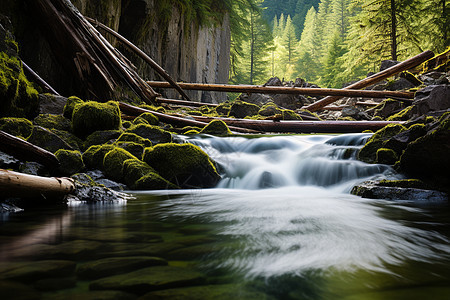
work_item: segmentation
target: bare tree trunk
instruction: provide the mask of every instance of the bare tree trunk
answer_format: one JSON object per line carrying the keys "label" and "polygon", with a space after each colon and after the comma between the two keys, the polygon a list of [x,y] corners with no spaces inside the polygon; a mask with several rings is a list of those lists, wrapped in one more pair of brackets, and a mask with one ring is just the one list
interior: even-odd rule
{"label": "bare tree trunk", "polygon": [[391,40],[391,56],[392,60],[397,61],[397,26],[396,5],[395,0],[390,0],[391,4],[391,34],[390,32]]}

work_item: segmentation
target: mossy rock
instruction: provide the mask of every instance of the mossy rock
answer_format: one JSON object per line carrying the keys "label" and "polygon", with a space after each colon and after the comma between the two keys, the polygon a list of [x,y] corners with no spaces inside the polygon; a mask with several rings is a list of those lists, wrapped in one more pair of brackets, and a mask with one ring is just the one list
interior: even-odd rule
{"label": "mossy rock", "polygon": [[219,135],[227,135],[232,133],[225,122],[221,120],[213,120],[200,131],[200,133],[206,134]]}
{"label": "mossy rock", "polygon": [[71,123],[68,119],[61,115],[47,114],[39,114],[33,121],[34,124],[48,129],[54,129],[66,131],[71,131]]}
{"label": "mossy rock", "polygon": [[275,103],[271,102],[270,102],[261,107],[261,108],[258,112],[259,115],[264,116],[271,116],[279,114],[282,114],[282,109],[278,108],[278,107]]}
{"label": "mossy rock", "polygon": [[75,150],[79,150],[83,148],[83,141],[70,132],[61,130],[53,129],[50,131],[54,133],[57,135]]}
{"label": "mossy rock", "polygon": [[158,125],[159,123],[159,118],[154,115],[155,114],[149,113],[144,113],[140,115],[133,121],[133,124],[138,124],[142,123],[152,125]]}
{"label": "mossy rock", "polygon": [[295,111],[285,109],[285,110],[282,111],[282,114],[283,120],[302,120],[301,116],[294,112]]}
{"label": "mossy rock", "polygon": [[370,163],[376,163],[376,154],[378,149],[383,147],[385,141],[394,136],[407,129],[403,125],[399,124],[389,124],[376,132],[367,142],[363,148],[358,152],[358,159],[365,162]]}
{"label": "mossy rock", "polygon": [[192,110],[185,112],[189,115],[198,116],[203,116],[203,113],[197,110]]}
{"label": "mossy rock", "polygon": [[117,138],[116,143],[121,142],[133,142],[141,145],[145,147],[151,147],[152,145],[151,141],[149,139],[145,138],[142,137],[134,133],[128,132],[124,132]]}
{"label": "mossy rock", "polygon": [[31,134],[27,141],[35,145],[54,153],[60,149],[75,150],[69,144],[56,134],[45,128],[38,126],[34,126]]}
{"label": "mossy rock", "polygon": [[321,120],[322,120],[319,116],[319,115],[313,112],[308,111],[310,110],[303,109],[299,109],[298,111],[297,109],[297,113],[301,116],[302,115],[311,117],[316,119],[320,121]]}
{"label": "mossy rock", "polygon": [[123,133],[119,130],[104,130],[102,131],[96,131],[89,135],[86,139],[84,143],[84,148],[86,149],[93,145],[98,145],[107,143],[113,140],[114,141]]}
{"label": "mossy rock", "polygon": [[15,136],[20,137],[26,139],[31,135],[33,129],[33,125],[32,122],[27,119],[23,118],[18,118],[6,117],[0,119],[0,130],[1,130]]}
{"label": "mossy rock", "polygon": [[90,147],[83,153],[82,158],[87,168],[92,169],[96,169],[103,170],[103,162],[104,158],[107,153],[115,148],[115,146],[113,145],[95,145]]}
{"label": "mossy rock", "polygon": [[61,149],[57,151],[56,151],[55,155],[58,159],[60,163],[59,171],[65,176],[69,176],[79,172],[83,170],[85,166],[84,165],[80,151],[72,150],[74,151]]}
{"label": "mossy rock", "polygon": [[129,121],[123,121],[122,123],[122,127],[125,129],[127,129],[131,127],[132,125],[133,127],[133,123]]}
{"label": "mossy rock", "polygon": [[159,127],[145,124],[139,124],[133,126],[127,130],[127,132],[136,134],[137,135],[143,138],[150,140],[154,146],[155,145],[161,143],[169,143],[172,141],[172,137],[171,133],[160,128]]}
{"label": "mossy rock", "polygon": [[139,105],[139,107],[152,111],[163,113],[166,113],[166,111],[164,107],[160,106],[153,106],[145,104],[141,105]]}
{"label": "mossy rock", "polygon": [[39,103],[39,96],[37,91],[27,79],[24,74],[22,63],[18,57],[10,56],[4,52],[0,52],[0,116],[19,117],[23,117],[32,118],[37,115]]}
{"label": "mossy rock", "polygon": [[252,116],[257,115],[260,109],[260,107],[254,104],[249,103],[242,101],[235,101],[231,107],[229,112],[228,115],[229,117],[244,118],[248,116]]}
{"label": "mossy rock", "polygon": [[116,145],[116,146],[125,150],[132,154],[134,156],[138,158],[141,158],[143,154],[144,148],[144,146],[140,144],[133,142],[118,142],[114,144]]}
{"label": "mossy rock", "polygon": [[72,97],[69,97],[63,110],[63,116],[68,119],[72,121],[72,117],[74,109],[76,105],[84,103],[85,102],[81,99],[75,96],[70,96]]}
{"label": "mossy rock", "polygon": [[158,145],[144,150],[143,160],[152,167],[162,176],[173,183],[183,188],[191,188],[212,187],[216,185],[220,179],[220,177],[212,161],[204,151],[197,146],[190,144],[180,144],[168,143]]}
{"label": "mossy rock", "polygon": [[183,133],[185,135],[195,135],[200,133],[199,131],[195,130],[189,130]]}
{"label": "mossy rock", "polygon": [[221,116],[228,116],[231,107],[231,103],[227,102],[226,102],[219,104],[215,109],[216,113]]}
{"label": "mossy rock", "polygon": [[405,108],[405,105],[400,101],[391,99],[387,99],[383,101],[380,104],[373,108],[374,112],[375,110],[374,117],[379,117],[383,119],[387,118],[396,112],[397,112]]}
{"label": "mossy rock", "polygon": [[391,149],[385,148],[381,148],[377,150],[376,155],[376,162],[380,164],[394,165],[397,160],[398,160],[398,157],[395,151]]}
{"label": "mossy rock", "polygon": [[121,114],[117,102],[111,101],[104,103],[100,103],[93,101],[88,101],[75,106],[72,117],[72,122],[73,132],[78,136],[85,137],[96,131],[107,130],[119,130],[121,127]]}
{"label": "mossy rock", "polygon": [[123,173],[125,182],[129,188],[136,190],[153,190],[174,189],[179,188],[162,177],[151,167],[146,163],[140,160],[136,159],[129,159],[123,162]]}
{"label": "mossy rock", "polygon": [[105,175],[112,180],[121,181],[123,180],[123,163],[128,159],[138,159],[127,151],[121,148],[116,147],[111,150],[104,156],[103,163],[103,170],[105,171]]}
{"label": "mossy rock", "polygon": [[394,187],[408,188],[425,189],[429,189],[429,185],[418,179],[404,179],[400,180],[382,180],[377,184],[381,186]]}
{"label": "mossy rock", "polygon": [[195,126],[186,126],[184,127],[179,131],[183,134],[187,134],[185,133],[191,130],[194,130],[198,132],[199,132],[203,129],[202,128]]}
{"label": "mossy rock", "polygon": [[409,106],[398,113],[390,116],[390,117],[387,118],[388,121],[406,121],[412,118],[413,114],[413,110],[414,106]]}

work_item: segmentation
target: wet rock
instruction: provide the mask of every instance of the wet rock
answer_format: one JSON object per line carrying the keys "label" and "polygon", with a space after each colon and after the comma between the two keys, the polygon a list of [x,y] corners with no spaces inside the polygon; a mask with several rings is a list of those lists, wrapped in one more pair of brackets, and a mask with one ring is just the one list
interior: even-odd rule
{"label": "wet rock", "polygon": [[81,152],[74,150],[75,151],[61,149],[56,151],[55,155],[60,163],[60,165],[58,168],[59,172],[64,176],[69,176],[73,174],[77,173],[81,171],[85,168],[82,158]]}
{"label": "wet rock", "polygon": [[53,153],[60,149],[75,150],[60,137],[54,133],[42,127],[38,126],[34,126],[33,131],[31,135],[28,139],[28,142],[38,146],[47,150]]}
{"label": "wet rock", "polygon": [[168,263],[163,259],[155,257],[135,256],[129,257],[114,257],[97,260],[90,262],[84,263],[78,266],[76,273],[78,277],[88,279],[93,279],[126,273],[140,269],[152,266],[158,266],[167,265]]}
{"label": "wet rock", "polygon": [[421,115],[429,113],[431,111],[436,111],[445,110],[450,108],[450,85],[432,85],[420,90],[416,92],[415,97],[413,104],[415,107],[414,113],[417,115]]}
{"label": "wet rock", "polygon": [[385,147],[389,149],[393,149],[396,153],[400,155],[405,150],[409,143],[414,141],[419,138],[425,135],[426,133],[425,125],[421,124],[416,124],[411,126],[407,130],[403,131],[387,140],[384,144],[384,148]]}
{"label": "wet rock", "polygon": [[155,126],[144,124],[140,124],[132,126],[128,130],[127,128],[127,132],[136,134],[137,135],[145,139],[146,139],[150,140],[153,145],[155,145],[161,143],[170,143],[172,140],[172,135],[167,131]]}
{"label": "wet rock", "polygon": [[107,188],[116,191],[123,191],[128,189],[128,187],[124,184],[107,179],[105,178],[101,178],[103,179],[98,179],[96,182],[97,184],[102,185]]}
{"label": "wet rock", "polygon": [[0,280],[0,294],[3,299],[26,300],[39,300],[43,298],[39,292],[28,285],[12,281]]}
{"label": "wet rock", "polygon": [[220,175],[218,174],[213,162],[206,153],[197,146],[190,144],[178,144],[168,143],[145,149],[143,159],[147,164],[155,169],[161,176],[174,184],[183,188],[205,188],[215,186],[220,179]]}
{"label": "wet rock", "polygon": [[304,104],[304,102],[302,96],[299,96],[287,94],[274,94],[272,98],[273,102],[279,106],[284,108],[293,110],[301,108]]}
{"label": "wet rock", "polygon": [[75,272],[76,263],[71,261],[65,260],[42,260],[40,261],[30,262],[10,263],[5,266],[0,265],[0,280],[15,280],[24,282],[28,282],[33,281],[37,279],[48,278],[52,278],[62,276],[69,276]]}
{"label": "wet rock", "polygon": [[178,243],[165,242],[163,243],[156,243],[149,246],[144,247],[140,247],[141,244],[135,244],[132,249],[125,248],[124,250],[119,249],[108,253],[107,255],[118,256],[155,256],[159,257],[168,258],[167,255],[170,251],[181,248],[186,246],[184,244]]}
{"label": "wet rock", "polygon": [[122,133],[118,130],[105,130],[103,131],[98,131],[94,132],[87,137],[85,142],[84,143],[84,148],[86,149],[93,145],[98,145],[105,144],[112,140],[116,140]]}
{"label": "wet rock", "polygon": [[24,210],[14,205],[13,204],[0,202],[0,213],[13,213],[22,211]]}
{"label": "wet rock", "polygon": [[218,300],[241,299],[272,299],[272,298],[261,292],[253,290],[237,284],[225,284],[223,285],[209,285],[192,287],[171,289],[164,290],[160,291],[150,292],[139,298],[140,300],[151,299],[183,300],[213,299]]}
{"label": "wet rock", "polygon": [[42,176],[48,176],[50,175],[48,169],[43,165],[36,162],[24,162],[26,163],[22,163],[19,167],[19,170],[21,173],[33,175]]}
{"label": "wet rock", "polygon": [[114,144],[118,146],[117,147],[121,148],[127,151],[131,154],[137,158],[141,158],[143,154],[144,148],[144,146],[140,144],[133,142],[117,142]]}
{"label": "wet rock", "polygon": [[39,114],[63,114],[65,105],[66,105],[67,100],[68,99],[62,96],[59,96],[46,93],[47,94],[40,94],[39,97]]}
{"label": "wet rock", "polygon": [[229,117],[244,118],[248,116],[253,116],[258,114],[259,109],[260,109],[258,105],[241,101],[235,101],[231,107],[228,115]]}
{"label": "wet rock", "polygon": [[68,289],[76,286],[76,281],[75,277],[71,277],[69,278],[54,278],[42,279],[35,282],[34,285],[35,288],[40,291],[55,291],[59,290]]}
{"label": "wet rock", "polygon": [[423,202],[448,202],[448,196],[446,193],[438,191],[415,188],[402,187],[388,186],[382,186],[379,182],[373,181],[367,181],[356,186],[352,189],[351,193],[365,198],[377,199],[398,200],[403,200]]}
{"label": "wet rock", "polygon": [[47,114],[40,114],[33,120],[33,124],[36,125],[49,129],[56,129],[66,131],[70,131],[71,129],[71,123],[68,119],[61,115]]}
{"label": "wet rock", "polygon": [[3,152],[0,151],[0,168],[5,169],[15,169],[19,167],[20,161],[12,156]]}
{"label": "wet rock", "polygon": [[392,91],[407,90],[415,87],[415,85],[405,78],[398,78],[391,82],[386,86],[386,89]]}
{"label": "wet rock", "polygon": [[76,187],[75,193],[73,195],[69,195],[67,199],[69,201],[77,201],[94,202],[101,201],[105,202],[112,201],[125,201],[131,198],[128,194],[123,193],[115,191],[106,187],[100,186],[94,186],[87,184],[82,184],[76,181],[75,183]]}
{"label": "wet rock", "polygon": [[141,295],[152,291],[201,284],[205,282],[203,274],[195,271],[183,268],[168,266],[157,266],[155,267],[150,267],[124,274],[108,277],[91,282],[89,286],[90,290],[108,290],[113,289]]}
{"label": "wet rock", "polygon": [[216,245],[214,244],[206,244],[202,245],[197,245],[188,247],[184,247],[176,250],[170,251],[167,255],[168,258],[172,260],[183,260],[183,261],[187,260],[191,260],[198,259],[205,256],[212,254],[214,251],[218,250]]}

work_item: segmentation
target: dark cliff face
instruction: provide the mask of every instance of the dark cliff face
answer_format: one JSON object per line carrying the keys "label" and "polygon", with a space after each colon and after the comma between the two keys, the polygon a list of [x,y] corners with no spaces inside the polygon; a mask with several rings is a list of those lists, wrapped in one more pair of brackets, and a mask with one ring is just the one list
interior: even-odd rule
{"label": "dark cliff face", "polygon": [[[99,1],[79,0],[71,1],[84,15],[96,19],[117,31],[139,47],[159,64],[177,81],[208,83],[226,83],[228,79],[230,40],[230,32],[228,18],[224,17],[221,26],[200,27],[194,23],[188,24],[175,4],[169,17],[158,15],[157,10],[158,0],[103,0]],[[55,58],[51,45],[45,38],[43,23],[25,0],[5,0],[7,4],[0,7],[0,13],[9,17],[13,23],[15,35],[20,47],[20,57],[64,96],[77,95],[77,79],[68,74],[61,63]],[[163,80],[152,69],[139,58],[117,44],[115,40],[107,36],[111,43],[115,46],[133,62],[142,77],[147,80]],[[226,95],[221,93],[189,91],[189,96],[196,101],[217,103],[225,100]],[[179,98],[178,92],[170,90],[161,90],[164,96],[171,98]]]}

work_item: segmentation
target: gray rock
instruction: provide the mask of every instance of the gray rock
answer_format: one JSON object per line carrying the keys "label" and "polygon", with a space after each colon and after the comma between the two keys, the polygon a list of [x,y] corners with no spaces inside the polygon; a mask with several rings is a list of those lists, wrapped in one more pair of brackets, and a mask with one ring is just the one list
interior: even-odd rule
{"label": "gray rock", "polygon": [[111,290],[111,289],[129,292],[141,295],[153,291],[201,284],[205,282],[203,274],[189,269],[169,266],[157,266],[155,267],[150,267],[124,274],[108,277],[91,282],[89,286],[90,290]]}
{"label": "gray rock", "polygon": [[379,184],[374,181],[367,181],[356,186],[352,189],[351,193],[365,198],[377,199],[396,200],[402,200],[422,202],[448,202],[448,196],[446,193],[438,191],[414,188],[390,187],[377,185]]}
{"label": "gray rock", "polygon": [[39,163],[35,162],[24,162],[26,163],[22,163],[19,167],[19,171],[22,173],[33,175],[42,176],[49,176],[49,173],[45,166]]}
{"label": "gray rock", "polygon": [[381,63],[380,68],[380,72],[391,67],[396,65],[400,63],[399,61],[389,60],[383,60]]}
{"label": "gray rock", "polygon": [[116,140],[121,134],[122,132],[118,130],[106,130],[102,131],[96,131],[91,134],[87,137],[85,142],[84,145],[85,149],[86,149],[93,145],[98,145],[107,143],[112,140]]}
{"label": "gray rock", "polygon": [[105,186],[105,187],[115,191],[122,191],[128,189],[126,185],[121,183],[116,182],[105,178],[103,179],[99,179],[95,182],[98,184]]}
{"label": "gray rock", "polygon": [[12,156],[3,152],[0,151],[0,168],[5,169],[15,169],[19,167],[20,161]]}
{"label": "gray rock", "polygon": [[450,108],[450,85],[432,85],[424,88],[416,92],[415,99],[413,103],[415,106],[415,114],[419,115],[426,114],[431,111],[435,111],[444,110]]}
{"label": "gray rock", "polygon": [[67,98],[60,96],[49,94],[40,94],[39,97],[39,114],[62,114],[64,109],[64,107],[67,101]]}
{"label": "gray rock", "polygon": [[371,118],[365,111],[361,109],[354,106],[347,106],[342,109],[341,114],[342,117],[351,117],[355,119],[356,120],[370,120]]}
{"label": "gray rock", "polygon": [[391,91],[404,90],[410,89],[415,87],[415,85],[408,80],[404,78],[399,78],[394,81],[388,84],[388,85],[386,88]]}
{"label": "gray rock", "polygon": [[129,257],[114,257],[97,260],[85,263],[79,265],[76,272],[78,277],[88,279],[95,279],[120,274],[126,273],[140,269],[152,266],[159,266],[169,264],[165,260],[157,257],[137,256],[133,256]]}
{"label": "gray rock", "polygon": [[128,194],[123,193],[115,191],[106,187],[100,186],[94,186],[78,183],[80,182],[75,182],[76,187],[75,194],[68,197],[68,201],[84,201],[88,202],[107,201],[125,201],[131,198]]}
{"label": "gray rock", "polygon": [[[281,86],[283,85],[281,81],[278,77],[273,77],[269,79],[264,85],[265,86]],[[298,78],[298,79],[302,80],[299,78]],[[296,81],[297,83],[297,80]]]}

